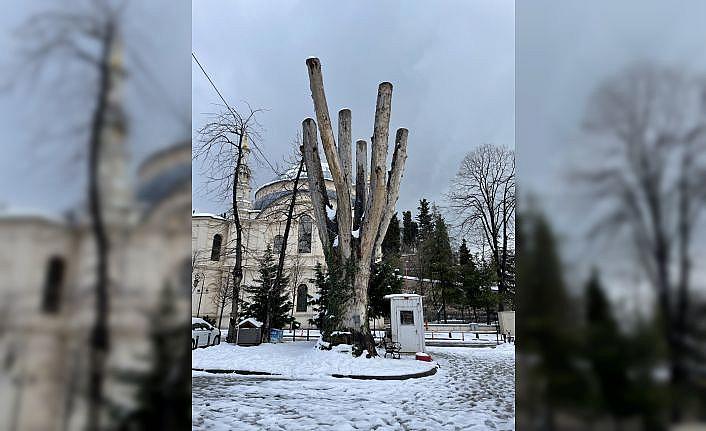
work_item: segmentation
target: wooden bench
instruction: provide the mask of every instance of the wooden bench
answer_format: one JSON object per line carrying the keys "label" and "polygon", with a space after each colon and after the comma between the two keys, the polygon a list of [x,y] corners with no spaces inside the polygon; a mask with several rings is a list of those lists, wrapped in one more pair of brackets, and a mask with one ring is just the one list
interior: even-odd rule
{"label": "wooden bench", "polygon": [[401,347],[400,343],[392,342],[392,340],[386,338],[382,340],[385,351],[384,357],[386,358],[387,354],[391,354],[393,359],[400,359],[400,355]]}

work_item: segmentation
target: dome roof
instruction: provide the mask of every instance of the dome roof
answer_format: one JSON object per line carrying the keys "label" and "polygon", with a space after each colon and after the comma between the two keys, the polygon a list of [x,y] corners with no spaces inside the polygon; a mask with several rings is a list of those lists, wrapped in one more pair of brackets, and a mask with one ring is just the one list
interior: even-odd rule
{"label": "dome roof", "polygon": [[[293,180],[296,176],[298,169],[298,164],[294,164],[282,174],[278,175],[278,180]],[[328,163],[322,162],[322,169],[324,178],[326,179],[333,180],[332,175]],[[306,165],[304,165],[303,170],[303,177],[306,177]]]}

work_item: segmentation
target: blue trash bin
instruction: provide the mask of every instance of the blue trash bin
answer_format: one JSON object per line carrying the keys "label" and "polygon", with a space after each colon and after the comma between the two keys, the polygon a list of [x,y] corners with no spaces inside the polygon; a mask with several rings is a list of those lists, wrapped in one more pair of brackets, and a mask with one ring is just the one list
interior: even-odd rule
{"label": "blue trash bin", "polygon": [[283,330],[279,329],[271,329],[270,332],[270,341],[273,343],[279,343],[283,341]]}

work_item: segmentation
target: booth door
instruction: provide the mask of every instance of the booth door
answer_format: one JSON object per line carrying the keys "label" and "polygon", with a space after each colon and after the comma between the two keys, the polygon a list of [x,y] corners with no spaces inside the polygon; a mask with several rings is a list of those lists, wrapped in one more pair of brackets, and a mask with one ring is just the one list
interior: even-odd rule
{"label": "booth door", "polygon": [[420,335],[418,321],[421,317],[415,307],[410,306],[398,309],[399,317],[398,341],[402,348],[402,352],[413,353],[423,351],[422,340],[423,342],[423,333]]}

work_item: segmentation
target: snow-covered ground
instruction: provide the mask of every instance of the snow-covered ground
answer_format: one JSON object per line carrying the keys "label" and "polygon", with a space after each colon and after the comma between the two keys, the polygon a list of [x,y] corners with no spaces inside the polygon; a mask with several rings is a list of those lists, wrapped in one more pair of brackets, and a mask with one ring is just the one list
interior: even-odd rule
{"label": "snow-covered ground", "polygon": [[[217,375],[194,371],[192,377],[192,428],[196,430],[396,430],[514,430],[514,368],[515,356],[513,344],[503,344],[495,348],[432,347],[427,350],[441,366],[436,376],[400,381],[384,381],[337,379],[330,377],[297,378],[263,377],[232,375]],[[308,343],[295,343],[305,347]]]}
{"label": "snow-covered ground", "polygon": [[301,378],[324,377],[332,374],[377,376],[384,375],[397,375],[412,374],[427,371],[437,364],[417,361],[412,357],[403,356],[400,360],[380,357],[368,359],[364,357],[354,358],[350,354],[333,351],[323,351],[314,348],[315,342],[290,342],[277,344],[263,344],[259,346],[247,347],[234,346],[226,343],[202,349],[198,349],[192,352],[192,367],[200,369],[221,369],[268,372],[290,378]]}

